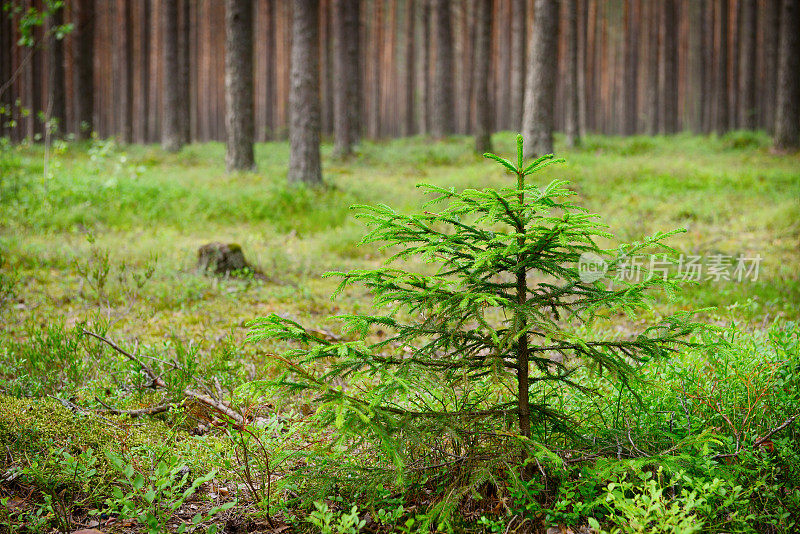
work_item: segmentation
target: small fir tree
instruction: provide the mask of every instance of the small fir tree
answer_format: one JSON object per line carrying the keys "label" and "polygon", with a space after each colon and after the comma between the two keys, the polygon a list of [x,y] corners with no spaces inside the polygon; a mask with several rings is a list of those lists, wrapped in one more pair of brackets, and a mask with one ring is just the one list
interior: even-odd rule
{"label": "small fir tree", "polygon": [[[275,339],[294,342],[296,347],[278,359],[287,367],[278,384],[291,391],[315,390],[323,420],[362,436],[376,436],[387,442],[414,429],[436,439],[467,421],[481,420],[483,427],[501,431],[509,420],[516,422],[519,436],[530,438],[532,426],[548,422],[565,428],[565,413],[537,394],[545,384],[556,384],[560,390],[585,389],[579,370],[591,366],[625,387],[635,376],[636,365],[692,344],[687,337],[699,326],[684,315],[671,316],[633,336],[590,338],[592,324],[619,312],[635,313],[648,305],[647,291],[657,286],[672,291],[677,280],[649,276],[645,268],[639,280],[612,280],[628,259],[680,231],[658,233],[642,242],[603,250],[595,240],[611,237],[597,217],[571,202],[567,181],[555,181],[543,188],[527,184],[525,178],[557,160],[548,155],[525,165],[522,137],[517,137],[517,164],[486,153],[516,177],[516,187],[461,191],[423,185],[436,197],[426,206],[439,205],[439,210],[404,216],[387,206],[359,206],[360,214],[373,228],[361,243],[379,242],[395,253],[387,260],[420,259],[436,267],[430,275],[391,267],[328,274],[344,278],[336,294],[351,284],[365,285],[384,314],[341,316],[353,340],[333,341],[288,319],[274,315],[253,322],[250,340]],[[387,447],[399,464],[409,452]],[[368,334],[378,329],[391,332],[385,339],[376,340]],[[580,269],[588,264],[602,269],[598,272]]]}

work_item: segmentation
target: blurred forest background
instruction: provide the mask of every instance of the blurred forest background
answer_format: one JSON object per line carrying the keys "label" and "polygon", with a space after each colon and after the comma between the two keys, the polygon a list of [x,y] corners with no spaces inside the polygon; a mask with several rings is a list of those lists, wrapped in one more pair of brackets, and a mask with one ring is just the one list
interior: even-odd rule
{"label": "blurred forest background", "polygon": [[[773,131],[776,114],[781,23],[799,32],[795,20],[782,17],[780,0],[573,0],[560,2],[558,18],[548,23],[557,33],[554,127],[563,132],[570,127],[571,93],[577,94],[576,131],[607,134],[666,134],[687,130],[700,133],[738,129]],[[153,143],[161,140],[165,122],[176,119],[182,139],[189,141],[225,140],[225,3],[221,0],[67,0],[44,25],[32,28],[34,46],[21,46],[23,12],[3,17],[0,26],[0,100],[9,117],[0,127],[0,134],[16,141],[44,134],[43,114],[57,119],[65,132],[82,135],[117,136],[124,142]],[[533,0],[492,0],[488,103],[476,97],[476,33],[479,3],[465,0],[385,0],[349,1],[321,0],[306,8],[318,11],[320,123],[322,135],[333,135],[335,94],[341,85],[357,88],[359,131],[373,139],[434,132],[474,133],[478,108],[493,104],[492,130],[520,130],[525,79],[536,11]],[[292,11],[294,2],[274,0],[243,2],[252,11],[253,93],[256,142],[288,136]],[[358,66],[337,74],[337,47],[348,47]],[[433,110],[437,90],[451,106],[445,117]],[[72,23],[71,32],[61,41],[47,27]],[[13,5],[43,9],[43,0],[28,0]],[[356,31],[347,26],[348,16],[358,21]],[[437,71],[450,82],[437,85]]]}

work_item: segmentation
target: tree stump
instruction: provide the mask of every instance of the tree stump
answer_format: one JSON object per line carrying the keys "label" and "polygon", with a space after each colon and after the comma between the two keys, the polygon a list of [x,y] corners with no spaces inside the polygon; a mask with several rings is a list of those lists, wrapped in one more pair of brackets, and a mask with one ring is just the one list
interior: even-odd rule
{"label": "tree stump", "polygon": [[211,273],[218,275],[230,275],[250,267],[248,263],[245,259],[241,247],[237,243],[226,244],[218,242],[214,242],[201,246],[198,250],[198,270],[206,274]]}

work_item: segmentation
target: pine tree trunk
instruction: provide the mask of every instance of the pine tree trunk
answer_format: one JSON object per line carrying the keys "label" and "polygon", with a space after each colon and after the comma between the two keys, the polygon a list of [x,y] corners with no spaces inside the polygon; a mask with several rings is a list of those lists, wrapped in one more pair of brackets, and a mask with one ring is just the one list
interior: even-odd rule
{"label": "pine tree trunk", "polygon": [[293,0],[293,16],[291,62],[290,107],[290,163],[288,177],[289,183],[321,184],[320,137],[319,66],[318,24],[319,18],[319,0]]}
{"label": "pine tree trunk", "polygon": [[777,101],[774,142],[775,148],[782,150],[800,149],[800,30],[800,4],[795,0],[783,0],[780,21],[780,32]]}
{"label": "pine tree trunk", "polygon": [[[28,116],[28,135],[30,140],[34,142],[43,142],[45,126],[41,118],[47,113],[43,106],[42,89],[43,51],[38,46],[34,46],[30,51],[31,55],[29,64],[26,70],[28,79],[27,88],[28,104],[30,112]],[[41,43],[43,38],[43,31],[40,26],[33,28],[34,43]],[[34,2],[30,0],[30,7],[34,7]]]}
{"label": "pine tree trunk", "polygon": [[94,47],[95,25],[95,0],[76,0],[73,8],[75,16],[75,28],[73,32],[74,45],[73,49],[75,74],[73,83],[75,98],[75,117],[77,138],[83,140],[88,139],[94,129],[93,113],[94,109]]}
{"label": "pine tree trunk", "polygon": [[637,99],[638,55],[639,40],[638,36],[636,0],[625,0],[625,26],[624,53],[624,98],[625,103],[623,117],[624,122],[623,135],[632,135],[636,132],[638,105]]}
{"label": "pine tree trunk", "polygon": [[266,138],[269,140],[275,139],[276,128],[275,109],[277,103],[276,84],[276,64],[277,60],[276,51],[276,33],[277,29],[276,20],[276,0],[266,0],[267,31],[264,37],[265,44],[266,66],[265,81],[265,122]]}
{"label": "pine tree trunk", "polygon": [[699,46],[698,56],[700,76],[699,89],[697,96],[701,122],[700,131],[705,134],[710,134],[712,122],[711,106],[713,91],[713,80],[711,75],[713,62],[713,3],[706,0],[701,0],[699,9],[700,13]]}
{"label": "pine tree trunk", "polygon": [[228,171],[250,170],[255,167],[253,150],[254,134],[253,51],[253,9],[252,0],[225,0],[225,11],[226,42],[225,51],[225,91],[226,113],[226,167]]}
{"label": "pine tree trunk", "polygon": [[405,88],[405,111],[403,133],[404,136],[409,136],[414,134],[416,130],[415,112],[416,108],[414,99],[416,90],[415,43],[414,43],[416,15],[416,4],[414,0],[407,0],[406,13],[405,42],[405,67],[406,69],[404,78]]}
{"label": "pine tree trunk", "polygon": [[566,40],[567,46],[566,63],[567,74],[565,80],[566,116],[565,127],[567,146],[574,147],[580,145],[579,124],[579,102],[578,79],[578,17],[577,0],[568,0],[567,7],[567,33]]}
{"label": "pine tree trunk", "polygon": [[[63,11],[63,6],[53,10],[48,24],[50,28],[48,86],[49,93],[48,98],[49,117],[48,121],[55,124],[50,126],[56,136],[62,137],[66,130],[66,108],[64,54],[63,40],[57,39],[54,33],[55,28],[64,24]],[[8,79],[4,77],[4,69],[0,69],[0,84]],[[4,42],[0,41],[0,46],[5,46]],[[4,118],[0,115],[0,121],[4,122]]]}
{"label": "pine tree trunk", "polygon": [[761,96],[764,106],[764,116],[762,122],[768,133],[774,133],[776,103],[777,99],[779,43],[780,33],[780,21],[779,17],[781,0],[767,0],[767,7],[765,11],[764,54],[766,76],[764,82],[764,92]]}
{"label": "pine tree trunk", "polygon": [[492,111],[492,104],[489,91],[492,24],[492,5],[491,0],[478,0],[476,23],[475,64],[474,70],[475,84],[476,127],[475,146],[477,153],[492,152],[491,135],[491,128],[493,120]]}
{"label": "pine tree trunk", "polygon": [[677,0],[663,0],[663,16],[662,20],[664,36],[663,49],[663,89],[662,93],[663,105],[663,132],[669,134],[675,134],[678,130],[678,95],[679,89],[678,82],[679,78],[678,67],[678,9]]}
{"label": "pine tree trunk", "polygon": [[191,66],[190,60],[191,32],[191,7],[194,0],[181,0],[180,36],[179,51],[181,96],[180,117],[180,127],[181,143],[186,144],[191,142]]}
{"label": "pine tree trunk", "polygon": [[436,56],[433,86],[433,114],[431,128],[431,132],[434,137],[440,139],[454,132],[454,123],[453,44],[450,15],[450,0],[434,0],[434,20],[436,32]]}
{"label": "pine tree trunk", "polygon": [[728,102],[728,89],[729,85],[728,64],[729,20],[729,5],[728,0],[719,0],[719,29],[720,27],[719,41],[717,79],[716,89],[717,113],[716,130],[718,134],[722,134],[728,131],[730,127],[730,116]]}
{"label": "pine tree trunk", "polygon": [[554,108],[555,90],[557,71],[558,16],[559,12],[557,0],[536,0],[535,6],[531,60],[526,83],[523,118],[523,131],[526,141],[525,149],[527,157],[553,153]]}
{"label": "pine tree trunk", "polygon": [[429,0],[421,0],[423,3],[420,10],[421,14],[421,33],[422,37],[419,41],[420,45],[420,86],[419,109],[418,113],[420,120],[420,128],[423,133],[430,133],[431,129],[430,125],[431,121],[430,112],[431,108],[430,101],[431,96],[430,91],[430,5]]}
{"label": "pine tree trunk", "polygon": [[[0,16],[0,84],[4,83],[12,77],[12,56],[13,44],[11,18],[7,16]],[[10,117],[10,111],[12,108],[12,97],[10,88],[5,91],[0,93],[0,109],[4,110],[0,114],[0,136],[5,137],[11,135],[11,130],[8,125]],[[61,124],[62,131],[65,131],[65,124]]]}
{"label": "pine tree trunk", "polygon": [[149,100],[150,67],[150,28],[151,24],[150,19],[150,0],[139,0],[140,40],[139,47],[140,61],[139,84],[140,104],[141,106],[139,120],[141,124],[139,142],[146,143],[151,139],[149,130],[150,126],[149,115],[150,111]]}
{"label": "pine tree trunk", "polygon": [[114,63],[115,61],[116,80],[118,85],[117,92],[119,99],[119,125],[117,129],[123,143],[131,143],[133,139],[132,129],[133,125],[133,66],[132,62],[133,46],[132,11],[131,0],[121,0],[121,8],[117,14],[115,37],[119,39],[115,48]]}
{"label": "pine tree trunk", "polygon": [[178,0],[162,0],[161,20],[162,28],[162,116],[161,143],[163,149],[169,152],[177,152],[182,146],[180,126],[181,102],[181,92],[179,70],[178,2]]}
{"label": "pine tree trunk", "polygon": [[[741,4],[742,18],[740,22],[742,40],[740,44],[739,62],[739,121],[740,127],[749,130],[756,130],[757,117],[755,87],[756,51],[757,18],[755,0],[744,0]],[[795,29],[800,32],[800,27]]]}
{"label": "pine tree trunk", "polygon": [[519,131],[522,125],[523,106],[525,87],[525,78],[527,62],[526,45],[527,0],[512,0],[511,42],[512,40],[511,51],[512,63],[510,75],[510,99],[511,117],[513,129]]}
{"label": "pine tree trunk", "polygon": [[358,80],[359,76],[358,67],[360,59],[358,55],[358,27],[359,11],[358,0],[334,0],[333,7],[333,73],[334,152],[337,157],[344,157],[351,154],[353,144],[357,142],[356,125],[352,123],[356,118],[353,113],[354,108],[358,105],[357,100]]}

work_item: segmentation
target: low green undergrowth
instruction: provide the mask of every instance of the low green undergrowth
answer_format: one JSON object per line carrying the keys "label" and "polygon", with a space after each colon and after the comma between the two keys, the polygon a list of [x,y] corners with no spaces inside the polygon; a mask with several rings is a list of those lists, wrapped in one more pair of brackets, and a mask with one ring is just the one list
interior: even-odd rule
{"label": "low green undergrowth", "polygon": [[[404,451],[408,461],[400,467],[374,443],[348,444],[336,439],[335,425],[324,425],[318,397],[312,393],[291,398],[267,394],[263,385],[281,375],[273,357],[293,346],[285,340],[246,344],[247,320],[272,313],[307,326],[320,339],[356,342],[330,315],[375,313],[369,292],[351,288],[330,302],[336,282],[321,277],[326,270],[374,269],[387,255],[373,246],[356,247],[364,229],[347,215],[351,202],[390,204],[403,214],[419,211],[425,198],[412,186],[420,181],[455,189],[504,186],[508,177],[471,153],[471,139],[457,136],[442,144],[419,138],[364,144],[352,160],[336,161],[322,148],[328,188],[316,192],[285,186],[286,143],[257,145],[258,172],[224,175],[222,144],[193,145],[172,156],[155,147],[123,146],[104,140],[54,146],[45,171],[42,147],[1,145],[0,158],[0,451],[0,532],[71,531],[95,518],[121,517],[175,532],[181,523],[202,533],[214,524],[234,530],[356,531],[399,532],[524,532],[559,526],[574,531],[592,526],[607,532],[791,532],[800,513],[799,370],[798,341],[800,177],[798,156],[770,154],[761,134],[733,133],[723,137],[589,138],[581,149],[556,148],[568,163],[542,172],[539,187],[557,178],[569,179],[577,200],[619,232],[601,246],[610,248],[666,228],[687,228],[669,241],[679,254],[763,256],[758,281],[700,280],[671,300],[658,295],[651,311],[632,317],[612,313],[590,334],[610,337],[628,335],[666,315],[713,306],[700,314],[717,332],[693,338],[707,349],[688,349],[639,367],[630,388],[616,388],[586,367],[573,376],[594,393],[564,392],[544,384],[533,400],[556,406],[575,420],[569,436],[550,424],[534,425],[529,440],[519,440],[513,415],[490,430],[478,420],[466,423],[464,434],[439,433]],[[216,240],[241,244],[248,259],[263,269],[266,279],[212,279],[195,272],[196,247]],[[209,391],[248,419],[242,426],[183,398],[185,388]],[[103,335],[152,366],[167,384],[156,389],[141,366],[82,331]],[[157,406],[167,401],[176,405],[161,414],[136,418],[107,412]],[[501,153],[513,152],[514,136],[503,132],[493,140]],[[429,381],[434,396],[453,403],[459,396]],[[497,385],[488,377],[478,377],[473,399]],[[402,267],[427,274],[422,258],[410,257]],[[391,333],[373,328],[367,341],[380,344]],[[233,509],[213,510],[237,499]],[[198,479],[194,494],[179,502]],[[167,521],[173,503],[177,519]],[[528,449],[527,463],[516,453]]]}

